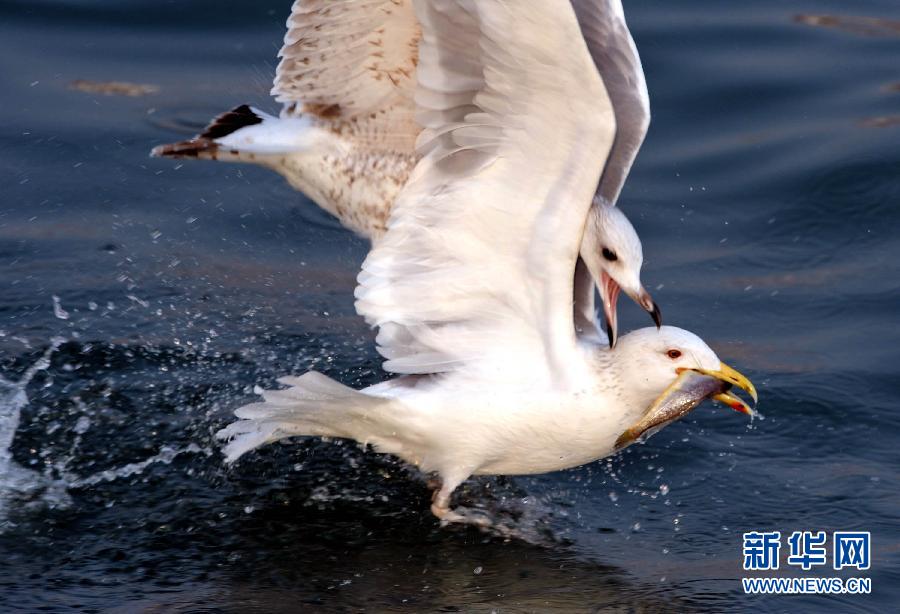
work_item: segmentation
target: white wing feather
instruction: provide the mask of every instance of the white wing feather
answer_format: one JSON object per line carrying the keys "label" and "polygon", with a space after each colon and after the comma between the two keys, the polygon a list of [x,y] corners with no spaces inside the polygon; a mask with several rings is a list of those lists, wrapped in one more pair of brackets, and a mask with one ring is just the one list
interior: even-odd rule
{"label": "white wing feather", "polygon": [[[420,28],[409,0],[296,0],[293,6],[272,92],[276,100],[285,104],[285,115],[300,111],[319,116],[333,123],[338,130],[351,129],[356,137],[376,148],[383,147],[398,151],[412,151],[419,127],[415,122],[413,97]],[[617,135],[597,191],[606,203],[615,203],[647,131],[650,118],[649,98],[640,59],[624,17],[621,0],[571,0],[585,41],[605,84],[616,115]],[[464,37],[455,44],[463,46]]]}
{"label": "white wing feather", "polygon": [[409,0],[296,0],[293,5],[272,91],[277,100],[285,105],[283,115],[293,115],[299,112],[318,116],[338,131],[352,131],[355,139],[365,141],[375,148],[383,147],[399,151],[412,151],[419,128],[414,119],[415,71],[420,30]]}
{"label": "white wing feather", "polygon": [[544,0],[523,5],[503,0],[417,0],[414,5],[423,30],[416,96],[423,131],[418,140],[422,158],[394,206],[386,236],[365,260],[357,289],[357,311],[380,328],[377,340],[389,372],[424,373],[458,370],[473,364],[499,372],[512,365],[509,359],[537,355],[540,370],[562,377],[576,349],[572,317],[573,272],[588,209],[614,137],[615,123],[611,102],[587,50],[569,0]]}
{"label": "white wing feather", "polygon": [[635,158],[648,130],[650,118],[649,96],[639,55],[625,20],[621,0],[571,0],[583,35],[594,62],[602,76],[615,112],[617,129],[614,143],[598,189],[598,195],[606,204],[615,204]]}

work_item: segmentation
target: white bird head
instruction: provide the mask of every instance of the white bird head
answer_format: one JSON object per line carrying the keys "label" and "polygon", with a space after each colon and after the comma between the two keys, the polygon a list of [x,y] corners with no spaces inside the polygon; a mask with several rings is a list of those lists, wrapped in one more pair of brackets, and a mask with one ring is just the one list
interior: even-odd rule
{"label": "white bird head", "polygon": [[726,404],[736,410],[749,415],[753,413],[748,405],[727,390],[732,386],[737,386],[748,392],[755,402],[757,394],[753,384],[744,376],[721,361],[703,340],[691,332],[671,326],[663,326],[658,329],[652,328],[639,329],[623,336],[614,350],[610,350],[621,368],[619,372],[620,381],[641,409],[658,402],[661,396],[672,391],[672,386],[683,372],[690,372],[719,380],[730,386],[715,391],[712,398]]}
{"label": "white bird head", "polygon": [[641,283],[640,274],[643,261],[642,246],[634,227],[618,207],[596,201],[589,212],[581,249],[581,256],[598,286],[605,315],[610,346],[615,347],[617,339],[617,301],[620,289],[650,314],[657,326],[661,326],[661,315],[658,307]]}

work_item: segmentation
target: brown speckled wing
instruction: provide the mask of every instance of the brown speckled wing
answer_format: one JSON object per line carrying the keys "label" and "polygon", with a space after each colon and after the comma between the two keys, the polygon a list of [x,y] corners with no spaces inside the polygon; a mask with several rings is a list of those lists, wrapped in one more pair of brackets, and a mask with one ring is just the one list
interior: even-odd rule
{"label": "brown speckled wing", "polygon": [[412,152],[419,129],[414,118],[415,75],[420,31],[410,0],[296,0],[287,23],[288,28],[280,56],[272,93],[285,107],[284,114],[304,113],[314,115],[342,134],[377,149]]}

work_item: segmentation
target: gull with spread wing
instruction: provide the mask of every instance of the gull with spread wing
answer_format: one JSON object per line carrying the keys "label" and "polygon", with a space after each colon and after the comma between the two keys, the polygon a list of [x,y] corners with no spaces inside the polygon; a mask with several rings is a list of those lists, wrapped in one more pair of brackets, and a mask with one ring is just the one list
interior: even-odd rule
{"label": "gull with spread wing", "polygon": [[[415,120],[414,94],[421,28],[410,0],[297,0],[293,6],[272,93],[284,106],[278,119],[244,104],[218,117],[197,138],[154,148],[153,155],[258,163],[278,172],[348,228],[377,243],[384,234],[392,206],[418,159],[414,144],[422,126]],[[609,95],[602,103],[611,105],[612,113],[598,115],[615,136],[588,215],[575,274],[576,329],[584,335],[599,336],[595,307],[595,286],[599,289],[610,345],[615,345],[617,334],[617,300],[620,289],[650,313],[658,327],[661,322],[659,309],[639,280],[643,259],[641,243],[632,225],[615,203],[649,125],[649,99],[640,60],[623,15],[621,0],[571,0],[581,34]],[[598,100],[595,112],[603,108]]]}
{"label": "gull with spread wing", "polygon": [[[748,380],[722,363],[705,343],[690,332],[670,327],[641,329],[623,336],[615,348],[576,335],[572,311],[573,281],[583,230],[607,155],[614,143],[613,105],[593,63],[569,0],[522,3],[494,0],[414,0],[422,31],[415,97],[423,130],[418,140],[420,159],[394,205],[386,232],[364,261],[356,294],[358,312],[379,327],[377,341],[386,368],[398,377],[357,391],[314,372],[281,380],[287,389],[263,392],[263,401],[237,409],[238,420],[220,432],[229,462],[260,445],[295,435],[349,438],[399,457],[440,478],[431,511],[444,521],[472,522],[472,517],[450,508],[453,490],[470,475],[542,473],[576,466],[610,454],[671,421],[697,400],[684,378],[690,374],[718,384],[707,393],[745,412],[750,409],[727,390],[734,384],[756,394]],[[690,395],[676,411],[665,405],[667,390]]]}

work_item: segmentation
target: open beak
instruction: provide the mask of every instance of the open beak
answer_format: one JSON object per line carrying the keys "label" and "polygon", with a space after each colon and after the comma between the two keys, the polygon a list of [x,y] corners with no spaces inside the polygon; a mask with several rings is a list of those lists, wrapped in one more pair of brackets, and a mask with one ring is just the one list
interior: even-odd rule
{"label": "open beak", "polygon": [[637,441],[644,440],[665,426],[687,414],[707,398],[721,402],[742,413],[752,416],[756,414],[749,405],[730,391],[733,386],[737,386],[746,391],[752,398],[755,406],[758,397],[755,387],[746,377],[724,363],[720,363],[720,370],[710,370],[695,368],[678,368],[678,377],[654,402],[639,420],[620,435],[615,443],[615,449],[619,450]]}
{"label": "open beak", "polygon": [[[603,307],[610,347],[615,347],[617,340],[617,302],[621,289],[617,282],[603,270],[601,277],[601,281],[599,289]],[[659,308],[645,289],[642,286],[636,294],[626,291],[629,296],[646,311],[650,314],[658,329],[661,325],[661,314]]]}
{"label": "open beak", "polygon": [[617,340],[617,302],[620,291],[620,287],[616,281],[604,271],[601,273],[601,281],[599,289],[605,318],[610,348],[615,347]]}
{"label": "open beak", "polygon": [[[753,383],[741,373],[724,363],[720,362],[720,370],[708,370],[696,368],[686,369],[682,369],[709,376],[742,389],[746,391],[751,397],[755,406],[758,401],[758,395]],[[727,405],[739,412],[752,416],[754,415],[754,411],[748,404],[728,390],[722,392],[711,397],[715,400]]]}

